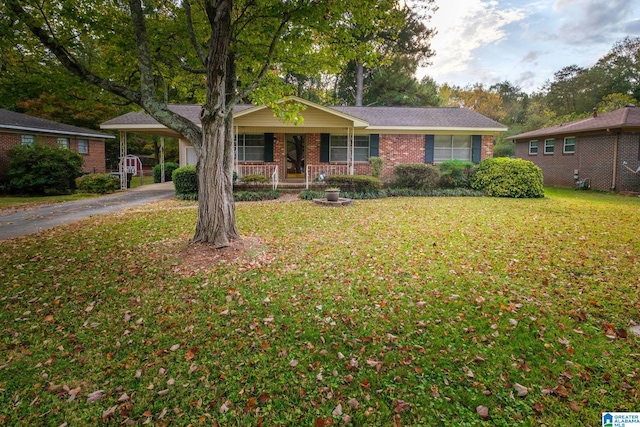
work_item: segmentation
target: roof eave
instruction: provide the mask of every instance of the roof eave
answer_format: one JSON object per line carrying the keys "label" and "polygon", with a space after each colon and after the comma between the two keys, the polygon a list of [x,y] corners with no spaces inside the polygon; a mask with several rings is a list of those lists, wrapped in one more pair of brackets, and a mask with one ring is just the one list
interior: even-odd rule
{"label": "roof eave", "polygon": [[31,127],[19,126],[5,125],[1,125],[0,129],[4,129],[21,131],[60,135],[69,135],[89,137],[93,138],[106,139],[115,139],[115,136],[104,134],[99,134],[79,132],[71,132],[56,130],[36,128]]}
{"label": "roof eave", "polygon": [[508,128],[488,127],[447,127],[425,126],[370,126],[365,129],[369,130],[390,131],[414,131],[419,132],[436,131],[449,132],[453,131],[458,132],[505,132]]}

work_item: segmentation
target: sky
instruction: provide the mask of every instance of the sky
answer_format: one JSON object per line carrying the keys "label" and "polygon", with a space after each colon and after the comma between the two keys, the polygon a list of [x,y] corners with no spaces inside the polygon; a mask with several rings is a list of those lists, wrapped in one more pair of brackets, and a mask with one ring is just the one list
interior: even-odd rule
{"label": "sky", "polygon": [[426,26],[437,29],[437,33],[432,40],[432,48],[437,53],[431,60],[432,64],[419,69],[417,75],[419,79],[426,75],[434,79],[437,83],[464,86],[468,84],[482,83],[486,86],[502,81],[507,80],[529,93],[539,90],[547,80],[553,80],[554,73],[566,66],[575,65],[590,68],[618,42],[626,36],[640,37],[640,0],[436,0],[437,10]]}

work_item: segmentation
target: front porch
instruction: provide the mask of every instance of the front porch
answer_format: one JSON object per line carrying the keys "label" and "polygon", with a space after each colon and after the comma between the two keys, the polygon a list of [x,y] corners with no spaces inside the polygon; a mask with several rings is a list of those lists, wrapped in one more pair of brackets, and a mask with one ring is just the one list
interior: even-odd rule
{"label": "front porch", "polygon": [[274,163],[251,164],[235,163],[234,170],[237,178],[237,182],[241,183],[243,178],[249,175],[258,175],[266,177],[269,181],[270,186],[274,189],[283,188],[289,188],[308,189],[314,187],[322,187],[326,178],[332,175],[338,175],[371,174],[371,166],[367,163],[359,162],[354,165],[345,163],[341,164],[334,164],[326,163],[305,165],[303,170],[305,173],[293,175],[281,170],[278,164]]}

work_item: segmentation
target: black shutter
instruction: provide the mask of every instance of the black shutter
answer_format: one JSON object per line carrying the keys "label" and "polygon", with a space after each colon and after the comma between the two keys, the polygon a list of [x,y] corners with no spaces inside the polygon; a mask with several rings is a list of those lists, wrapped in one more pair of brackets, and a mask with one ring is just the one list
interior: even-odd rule
{"label": "black shutter", "polygon": [[482,135],[473,135],[472,138],[472,162],[475,163],[480,163],[481,159]]}
{"label": "black shutter", "polygon": [[274,160],[274,134],[272,133],[265,133],[264,136],[264,162],[273,162]]}
{"label": "black shutter", "polygon": [[429,164],[433,164],[434,162],[434,154],[435,136],[433,135],[425,135],[425,163]]}
{"label": "black shutter", "polygon": [[370,156],[373,157],[379,157],[379,134],[371,134],[370,137]]}
{"label": "black shutter", "polygon": [[330,134],[326,134],[324,133],[320,135],[320,162],[329,162],[329,148]]}

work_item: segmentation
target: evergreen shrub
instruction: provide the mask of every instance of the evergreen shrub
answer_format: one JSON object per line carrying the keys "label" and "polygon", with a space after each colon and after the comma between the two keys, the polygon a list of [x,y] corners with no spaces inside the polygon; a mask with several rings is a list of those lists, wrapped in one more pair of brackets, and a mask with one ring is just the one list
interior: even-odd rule
{"label": "evergreen shrub", "polygon": [[[179,168],[179,164],[172,162],[165,162],[165,182],[172,181],[173,177],[173,171]],[[153,183],[161,183],[161,165],[157,164],[152,168],[153,176]]]}
{"label": "evergreen shrub", "polygon": [[340,188],[341,192],[361,193],[374,192],[380,190],[382,187],[382,181],[378,178],[372,176],[360,175],[331,175],[325,178],[325,183],[330,187],[336,187]]}
{"label": "evergreen shrub", "polygon": [[440,172],[436,166],[418,163],[398,164],[394,169],[394,176],[393,187],[400,188],[406,188],[420,190],[425,190],[434,188],[438,185],[440,178]]}
{"label": "evergreen shrub", "polygon": [[454,160],[448,160],[437,165],[440,172],[440,187],[445,188],[470,188],[469,178],[475,171],[475,165],[472,161]]}
{"label": "evergreen shrub", "polygon": [[16,145],[9,150],[9,163],[8,174],[12,189],[17,192],[27,194],[63,194],[72,192],[75,188],[75,179],[82,174],[83,157],[74,151],[56,146],[38,143],[31,145]]}
{"label": "evergreen shrub", "polygon": [[195,165],[189,165],[184,167],[175,169],[172,174],[172,178],[174,185],[176,195],[183,200],[197,200],[198,190],[198,178]]}
{"label": "evergreen shrub", "polygon": [[107,173],[102,174],[91,174],[82,176],[76,179],[76,186],[79,191],[88,193],[101,194],[111,193],[120,189],[120,179],[117,177]]}
{"label": "evergreen shrub", "polygon": [[478,167],[477,171],[471,178],[471,185],[473,189],[485,191],[489,196],[496,197],[529,198],[537,198],[544,197],[543,178],[541,169],[533,163],[527,160],[502,157],[483,160]]}

